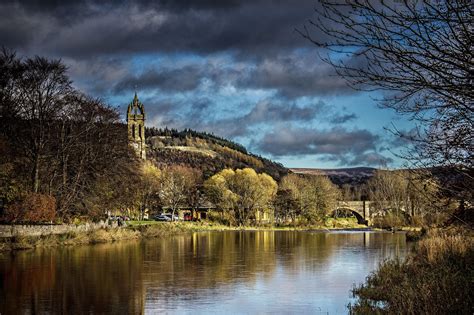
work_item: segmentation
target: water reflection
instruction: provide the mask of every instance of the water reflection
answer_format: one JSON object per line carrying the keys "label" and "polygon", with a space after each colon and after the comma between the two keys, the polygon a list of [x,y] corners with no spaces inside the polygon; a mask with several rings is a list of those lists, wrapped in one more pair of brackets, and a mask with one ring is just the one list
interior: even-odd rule
{"label": "water reflection", "polygon": [[0,257],[0,314],[37,313],[99,313],[134,314],[164,312],[221,313],[304,312],[319,313],[346,313],[346,306],[350,299],[349,291],[353,283],[359,283],[386,258],[405,255],[407,250],[404,234],[374,233],[321,233],[278,231],[214,232],[179,236],[163,240],[157,240],[55,249],[47,249],[9,253]]}

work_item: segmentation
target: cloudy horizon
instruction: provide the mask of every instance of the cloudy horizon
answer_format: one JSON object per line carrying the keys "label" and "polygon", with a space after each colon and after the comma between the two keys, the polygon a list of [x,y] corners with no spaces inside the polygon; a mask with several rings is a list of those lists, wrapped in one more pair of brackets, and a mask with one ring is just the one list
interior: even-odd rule
{"label": "cloudy horizon", "polygon": [[302,1],[297,5],[282,1],[261,0],[243,4],[238,1],[140,1],[136,2],[106,1],[96,4],[89,1],[82,1],[59,3],[55,1],[7,1],[0,3],[0,45],[17,52],[19,56],[28,57],[36,55],[62,59],[75,86],[83,92],[102,99],[124,112],[136,91],[144,104],[148,116],[147,125],[162,128],[189,128],[213,133],[243,144],[252,152],[282,163],[288,167],[332,168],[362,166],[379,166],[401,167],[404,162],[396,155],[406,144],[393,138],[385,129],[394,126],[401,131],[413,129],[412,123],[397,116],[390,110],[378,108],[376,99],[382,96],[374,92],[362,92],[351,89],[320,56],[323,52],[301,37],[294,29],[302,27],[313,15],[316,1]]}

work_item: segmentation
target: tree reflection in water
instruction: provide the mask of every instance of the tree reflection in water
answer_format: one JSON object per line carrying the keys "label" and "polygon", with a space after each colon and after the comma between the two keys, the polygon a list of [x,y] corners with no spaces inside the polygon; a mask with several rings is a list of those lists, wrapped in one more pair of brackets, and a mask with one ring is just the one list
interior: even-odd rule
{"label": "tree reflection in water", "polygon": [[318,310],[343,312],[350,298],[349,293],[353,283],[362,281],[368,273],[376,268],[379,262],[389,257],[404,256],[407,250],[404,234],[374,233],[320,233],[285,231],[243,231],[239,232],[212,232],[178,236],[166,239],[117,243],[71,248],[44,249],[7,253],[0,255],[0,314],[35,313],[89,313],[140,314],[146,311],[207,312],[314,311]]}

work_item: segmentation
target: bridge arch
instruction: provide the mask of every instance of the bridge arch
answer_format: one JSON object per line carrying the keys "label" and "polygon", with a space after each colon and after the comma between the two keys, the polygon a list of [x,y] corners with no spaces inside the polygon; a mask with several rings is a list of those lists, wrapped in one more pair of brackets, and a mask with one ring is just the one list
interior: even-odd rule
{"label": "bridge arch", "polygon": [[331,212],[331,216],[334,216],[334,213],[337,211],[348,211],[350,212],[356,217],[358,224],[367,225],[368,225],[368,221],[364,218],[362,214],[355,210],[347,207],[341,207],[337,208]]}

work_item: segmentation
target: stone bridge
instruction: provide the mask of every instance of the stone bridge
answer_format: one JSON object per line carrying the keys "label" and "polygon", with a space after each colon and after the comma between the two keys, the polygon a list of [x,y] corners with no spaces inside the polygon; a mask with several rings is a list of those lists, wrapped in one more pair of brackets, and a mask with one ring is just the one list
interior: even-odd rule
{"label": "stone bridge", "polygon": [[352,212],[357,219],[358,223],[368,225],[369,220],[371,217],[370,206],[372,202],[370,201],[339,201],[336,206],[336,207],[333,212],[337,210],[348,210]]}

